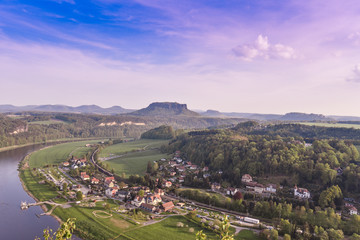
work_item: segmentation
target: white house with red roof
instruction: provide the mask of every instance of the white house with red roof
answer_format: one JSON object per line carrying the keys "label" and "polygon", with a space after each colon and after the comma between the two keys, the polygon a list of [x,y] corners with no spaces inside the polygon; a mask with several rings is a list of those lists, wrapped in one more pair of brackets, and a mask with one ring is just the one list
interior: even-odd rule
{"label": "white house with red roof", "polygon": [[294,196],[297,197],[304,199],[306,199],[310,198],[310,192],[305,188],[298,188],[296,185],[294,188]]}
{"label": "white house with red roof", "polygon": [[247,174],[246,174],[242,176],[242,180],[240,181],[247,183],[252,182],[252,178],[251,175]]}

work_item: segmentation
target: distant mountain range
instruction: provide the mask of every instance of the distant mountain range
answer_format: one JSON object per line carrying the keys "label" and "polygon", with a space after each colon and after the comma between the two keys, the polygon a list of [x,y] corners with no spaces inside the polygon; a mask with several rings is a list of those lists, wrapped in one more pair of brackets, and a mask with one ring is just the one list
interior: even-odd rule
{"label": "distant mountain range", "polygon": [[335,115],[327,116],[320,114],[310,114],[294,112],[288,113],[284,115],[278,114],[268,114],[248,113],[226,112],[221,112],[214,110],[208,110],[205,112],[197,111],[203,116],[211,117],[230,118],[244,118],[263,121],[360,121],[360,117],[352,116],[337,116]]}
{"label": "distant mountain range", "polygon": [[96,105],[84,105],[76,107],[74,107],[63,105],[32,105],[22,106],[4,105],[0,105],[0,112],[3,113],[9,113],[22,112],[26,111],[31,112],[35,111],[38,112],[51,112],[72,113],[76,113],[99,114],[109,114],[107,115],[116,114],[121,114],[131,112],[135,110],[125,109],[119,106],[115,106],[108,108],[103,108]]}
{"label": "distant mountain range", "polygon": [[250,113],[228,112],[220,112],[216,110],[211,110],[203,111],[199,110],[193,111],[188,109],[186,104],[181,104],[174,102],[153,102],[148,107],[138,110],[126,109],[119,106],[115,106],[108,108],[103,108],[96,105],[84,105],[76,107],[61,105],[30,105],[24,106],[0,105],[0,113],[32,112],[48,112],[71,113],[99,114],[108,115],[125,114],[137,116],[176,116],[199,117],[222,118],[241,118],[265,121],[360,121],[360,117],[352,116],[339,116],[335,115],[327,116],[320,114],[310,114],[294,112],[282,115],[280,114],[266,114]]}

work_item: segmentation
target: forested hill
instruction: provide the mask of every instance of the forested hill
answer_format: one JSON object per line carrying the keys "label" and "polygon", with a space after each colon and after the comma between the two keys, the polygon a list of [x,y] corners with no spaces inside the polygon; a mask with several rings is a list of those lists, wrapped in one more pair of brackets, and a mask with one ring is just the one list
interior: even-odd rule
{"label": "forested hill", "polygon": [[337,139],[350,140],[354,142],[360,142],[360,129],[349,128],[331,127],[310,126],[301,124],[285,124],[265,125],[261,125],[256,122],[250,121],[252,122],[240,123],[233,129],[241,133],[251,134],[256,135],[267,135],[276,136],[278,135],[284,137],[304,138],[308,141],[312,141],[315,139],[330,139],[332,138]]}
{"label": "forested hill", "polygon": [[[315,140],[311,146],[305,145],[305,142],[300,139],[296,140],[290,137],[240,134],[237,130],[217,130],[192,132],[179,136],[163,149],[170,153],[180,149],[183,158],[201,166],[209,166],[211,171],[223,170],[223,174],[219,175],[217,179],[211,179],[217,181],[226,181],[234,185],[239,185],[241,182],[241,175],[248,173],[256,177],[277,176],[288,176],[284,179],[292,179],[290,184],[297,184],[306,185],[313,184],[321,187],[325,187],[335,183],[342,187],[344,191],[360,192],[360,179],[357,174],[360,170],[357,165],[359,157],[359,153],[354,145],[346,143],[341,140]],[[337,177],[337,172],[335,169],[339,167],[344,168],[344,173],[341,177]]]}
{"label": "forested hill", "polygon": [[202,129],[210,127],[228,125],[235,125],[244,120],[238,119],[224,119],[197,117],[179,116],[170,116],[166,117],[148,116],[118,115],[101,115],[77,114],[42,113],[27,112],[22,115],[12,115],[11,118],[4,116],[0,117],[0,147],[6,147],[8,146],[42,142],[49,140],[68,138],[110,137],[115,138],[130,137],[139,138],[144,131],[163,125],[167,125],[171,126],[175,129]]}

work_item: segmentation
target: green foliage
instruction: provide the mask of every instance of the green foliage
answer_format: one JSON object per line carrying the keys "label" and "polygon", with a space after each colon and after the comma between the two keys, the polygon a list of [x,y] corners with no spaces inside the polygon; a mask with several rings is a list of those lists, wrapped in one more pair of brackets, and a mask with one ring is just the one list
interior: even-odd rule
{"label": "green foliage", "polygon": [[143,139],[171,139],[175,137],[175,132],[171,126],[162,125],[162,126],[152,129],[142,134],[141,137]]}
{"label": "green foliage", "polygon": [[80,201],[83,199],[83,195],[81,191],[77,191],[76,194],[76,198],[79,202]]}
{"label": "green foliage", "polygon": [[[73,233],[76,228],[75,221],[77,219],[73,218],[69,218],[66,222],[62,223],[61,225],[56,232],[53,232],[52,229],[45,229],[43,232],[43,234],[44,240],[64,240],[71,239]],[[40,240],[40,238],[36,238],[35,240]]]}
{"label": "green foliage", "polygon": [[211,170],[221,170],[225,173],[219,178],[236,186],[241,185],[241,175],[248,173],[254,176],[282,175],[289,176],[297,176],[297,183],[313,183],[319,185],[332,186],[337,179],[337,172],[335,168],[341,167],[345,170],[341,180],[342,186],[351,191],[360,192],[360,179],[356,174],[360,167],[351,163],[359,154],[354,146],[341,140],[315,140],[312,147],[305,147],[303,140],[296,141],[292,138],[288,138],[254,135],[244,135],[237,130],[208,130],[210,131],[192,132],[179,136],[175,140],[171,141],[169,145],[165,150],[170,154],[179,149],[185,157],[196,164],[209,166]]}
{"label": "green foliage", "polygon": [[320,194],[319,203],[322,208],[329,207],[329,206],[334,207],[335,205],[335,200],[338,199],[342,199],[342,192],[339,186],[331,186],[325,190]]}

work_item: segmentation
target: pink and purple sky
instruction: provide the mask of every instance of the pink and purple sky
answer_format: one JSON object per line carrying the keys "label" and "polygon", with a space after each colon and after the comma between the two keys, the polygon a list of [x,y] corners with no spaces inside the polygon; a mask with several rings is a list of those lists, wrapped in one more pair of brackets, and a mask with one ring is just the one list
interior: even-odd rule
{"label": "pink and purple sky", "polygon": [[62,104],[74,106],[86,104],[95,104],[105,107],[116,105],[134,109],[142,108],[155,101],[175,101],[188,104],[191,109],[214,109],[227,112],[285,113],[295,111],[300,112],[360,116],[360,56],[360,1],[316,0],[311,1],[283,0],[240,0],[236,1],[208,0],[199,1],[137,0],[131,1],[109,0],[91,0],[87,1],[73,0],[3,0],[0,4],[0,79],[1,83],[0,104],[28,105],[33,104]]}

